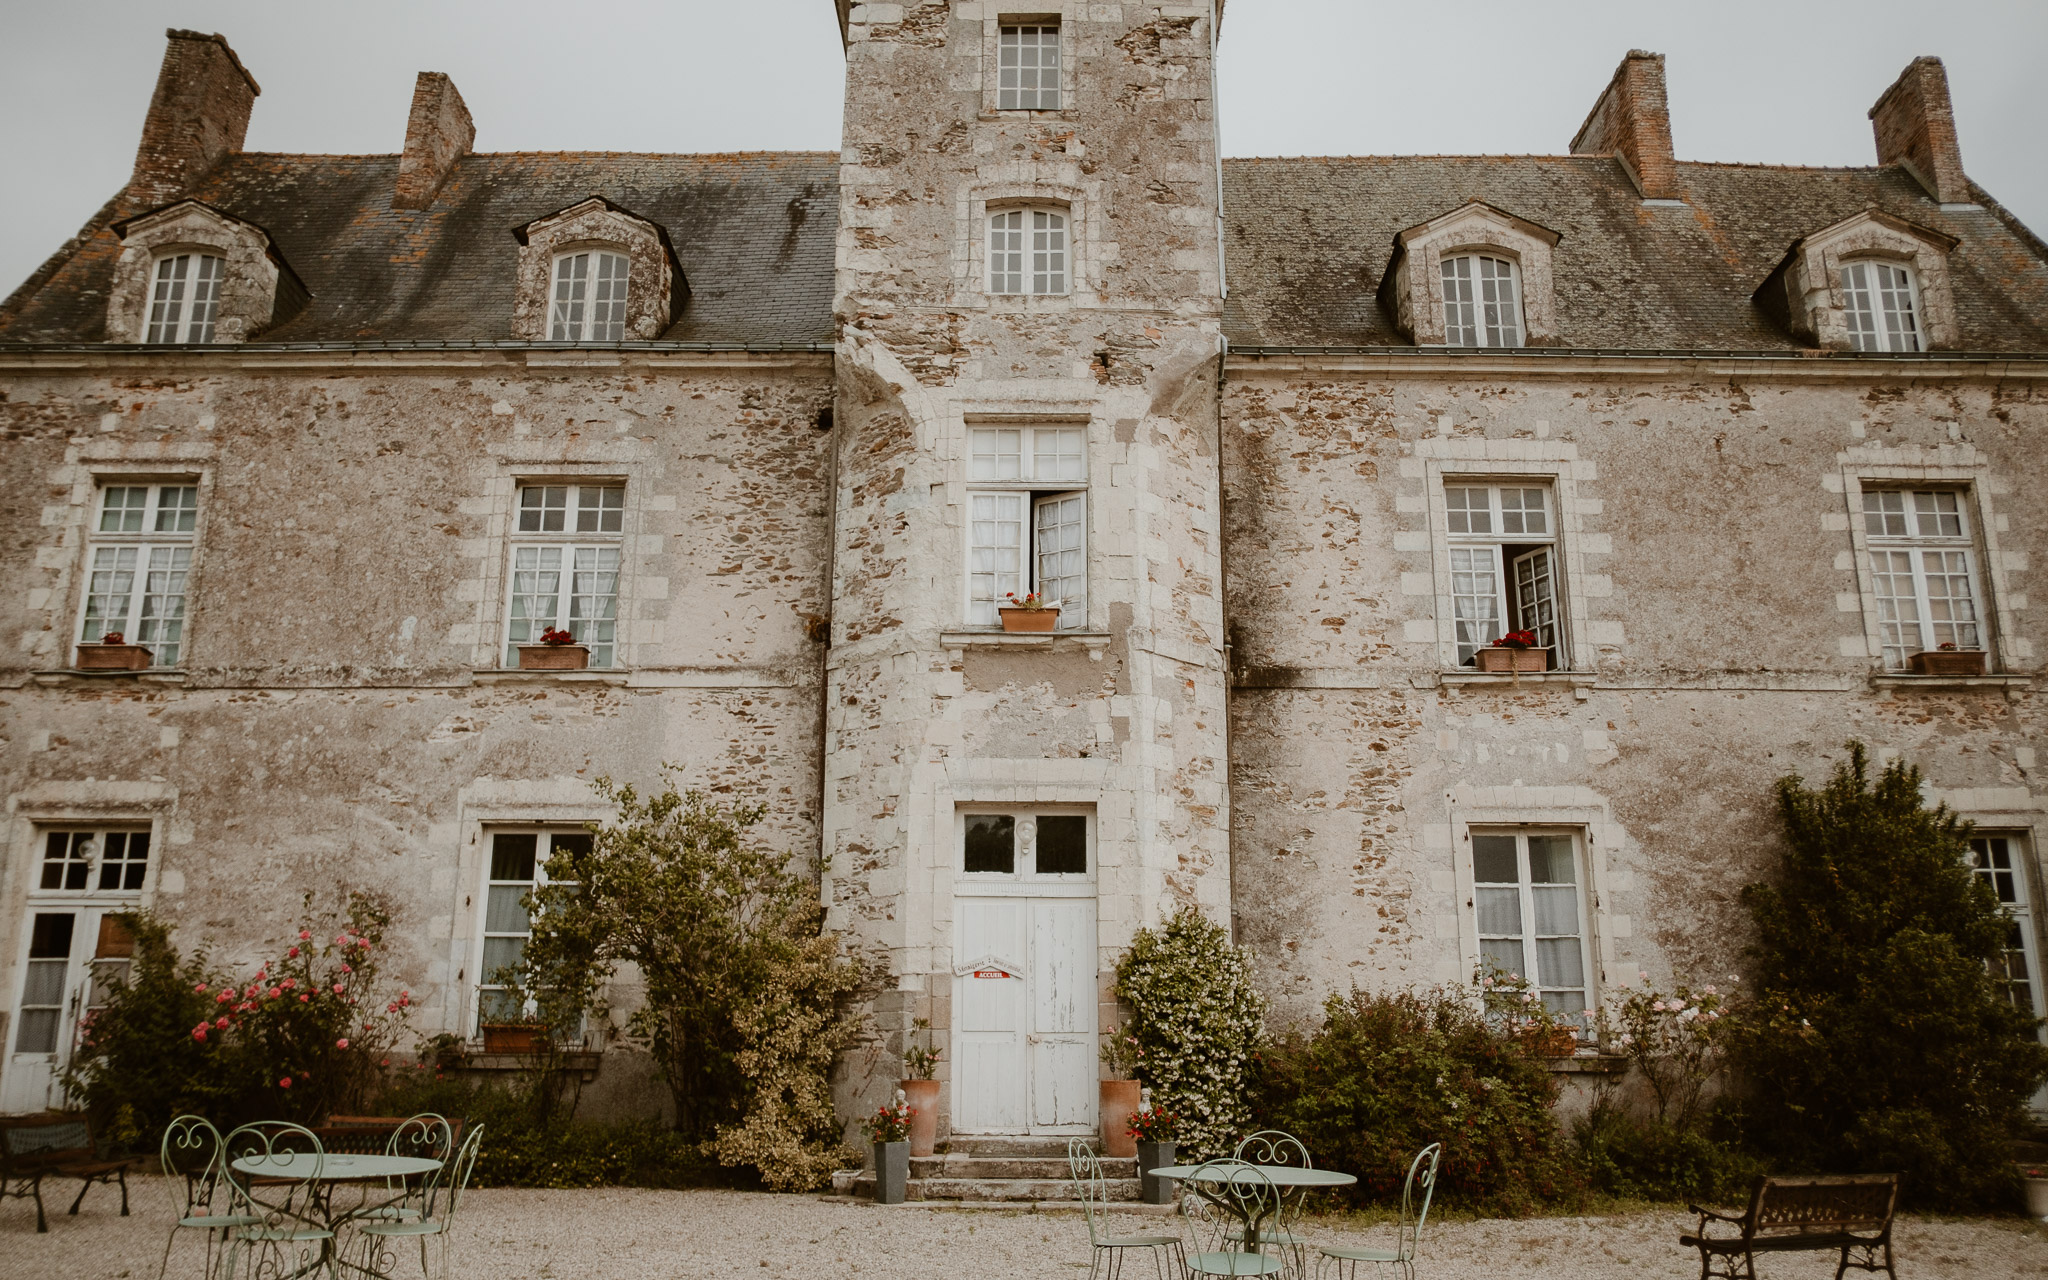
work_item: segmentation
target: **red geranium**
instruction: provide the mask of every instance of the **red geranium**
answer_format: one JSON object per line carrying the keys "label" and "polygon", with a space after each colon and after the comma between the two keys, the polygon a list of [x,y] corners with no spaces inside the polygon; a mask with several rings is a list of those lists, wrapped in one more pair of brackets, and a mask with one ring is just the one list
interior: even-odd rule
{"label": "red geranium", "polygon": [[1507,633],[1493,641],[1493,647],[1502,647],[1514,649],[1529,649],[1538,647],[1538,639],[1533,629],[1525,629]]}
{"label": "red geranium", "polygon": [[559,630],[552,627],[546,627],[540,637],[540,642],[545,645],[552,646],[562,646],[574,643],[574,638],[571,632],[567,630]]}

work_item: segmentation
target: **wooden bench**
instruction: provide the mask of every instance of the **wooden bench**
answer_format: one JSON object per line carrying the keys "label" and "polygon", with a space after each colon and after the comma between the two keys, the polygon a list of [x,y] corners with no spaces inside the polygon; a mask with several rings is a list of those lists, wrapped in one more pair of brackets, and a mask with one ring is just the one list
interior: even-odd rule
{"label": "wooden bench", "polygon": [[101,1154],[89,1122],[74,1113],[0,1119],[0,1197],[35,1198],[38,1232],[48,1231],[40,1189],[44,1178],[78,1178],[83,1184],[68,1213],[76,1215],[88,1190],[95,1184],[117,1181],[121,1188],[121,1216],[129,1216],[125,1173],[140,1158],[105,1159]]}
{"label": "wooden bench", "polygon": [[[1692,1205],[1689,1210],[1701,1216],[1695,1234],[1681,1236],[1680,1245],[1697,1247],[1701,1252],[1702,1279],[1755,1280],[1755,1256],[1761,1252],[1840,1251],[1835,1280],[1850,1266],[1870,1272],[1882,1270],[1895,1280],[1891,1236],[1899,1180],[1896,1174],[1759,1178],[1754,1185],[1747,1211],[1738,1218]],[[1731,1224],[1736,1234],[1708,1236],[1709,1222]]]}

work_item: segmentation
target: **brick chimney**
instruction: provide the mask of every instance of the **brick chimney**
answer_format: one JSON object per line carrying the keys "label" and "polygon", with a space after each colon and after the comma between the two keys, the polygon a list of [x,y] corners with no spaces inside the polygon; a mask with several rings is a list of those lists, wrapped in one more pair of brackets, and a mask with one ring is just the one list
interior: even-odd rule
{"label": "brick chimney", "polygon": [[1675,161],[1666,96],[1664,56],[1634,49],[1625,57],[1569,147],[1573,154],[1612,155],[1620,160],[1645,200],[1679,199]]}
{"label": "brick chimney", "polygon": [[1912,61],[1871,109],[1879,165],[1898,165],[1906,169],[1937,201],[1945,204],[1974,202],[1962,165],[1944,66],[1939,58],[1925,55]]}
{"label": "brick chimney", "polygon": [[170,28],[167,47],[142,134],[127,195],[135,208],[156,207],[184,195],[224,157],[241,149],[259,87],[222,36]]}
{"label": "brick chimney", "polygon": [[431,206],[434,196],[458,160],[472,151],[476,128],[461,96],[446,73],[422,72],[418,74],[392,205],[402,209],[422,209]]}

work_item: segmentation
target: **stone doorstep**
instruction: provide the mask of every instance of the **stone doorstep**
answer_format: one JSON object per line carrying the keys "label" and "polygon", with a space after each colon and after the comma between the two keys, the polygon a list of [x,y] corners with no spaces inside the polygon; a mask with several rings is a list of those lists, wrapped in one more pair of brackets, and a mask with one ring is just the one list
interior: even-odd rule
{"label": "stone doorstep", "polygon": [[[880,1209],[919,1209],[952,1212],[986,1212],[1079,1214],[1084,1208],[1078,1200],[1050,1201],[980,1201],[908,1200],[902,1205],[876,1206],[870,1195],[857,1196],[848,1194],[826,1193],[818,1196],[820,1202],[858,1205]],[[1169,1217],[1177,1213],[1177,1204],[1155,1205],[1133,1202],[1118,1202],[1109,1211],[1114,1213]]]}
{"label": "stone doorstep", "polygon": [[[965,1178],[939,1177],[908,1180],[905,1187],[906,1202],[1015,1204],[1065,1202],[1078,1209],[1073,1182],[1067,1178]],[[1106,1179],[1108,1199],[1117,1202],[1117,1212],[1134,1206],[1140,1191],[1136,1177]],[[873,1171],[865,1171],[851,1183],[852,1197],[872,1202],[875,1182]]]}
{"label": "stone doorstep", "polygon": [[[909,1174],[912,1179],[938,1178],[957,1179],[1067,1179],[1070,1175],[1069,1165],[1064,1156],[1057,1158],[947,1154],[928,1157],[912,1157],[909,1162]],[[1109,1179],[1130,1179],[1138,1177],[1135,1158],[1101,1160],[1103,1173]]]}

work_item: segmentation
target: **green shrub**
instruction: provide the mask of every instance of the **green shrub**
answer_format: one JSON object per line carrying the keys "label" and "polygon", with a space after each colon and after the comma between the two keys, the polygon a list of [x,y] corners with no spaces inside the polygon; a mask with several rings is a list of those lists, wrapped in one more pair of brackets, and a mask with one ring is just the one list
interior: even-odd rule
{"label": "green shrub", "polygon": [[1818,791],[1791,775],[1777,785],[1786,834],[1777,882],[1749,885],[1743,893],[1758,928],[1759,990],[1735,1037],[1736,1061],[1747,1083],[1744,1107],[1748,1139],[1784,1166],[1830,1172],[1902,1170],[1904,1200],[1920,1207],[1961,1210],[2003,1207],[2017,1196],[2010,1138],[2024,1122],[2024,1103],[2048,1071],[2048,1049],[2035,1038],[2035,1019],[2015,1008],[1986,965],[2000,956],[2011,926],[1990,888],[1968,869],[1970,827],[1945,808],[1924,806],[1918,770],[1896,761],[1871,784],[1863,745],[1849,743],[1850,757]]}
{"label": "green shrub", "polygon": [[1249,1099],[1265,1006],[1251,979],[1251,952],[1230,943],[1227,933],[1191,907],[1182,907],[1159,929],[1142,928],[1118,964],[1115,994],[1134,1011],[1123,1032],[1136,1041],[1137,1079],[1151,1088],[1155,1105],[1178,1116],[1177,1139],[1184,1153],[1196,1159],[1229,1154],[1251,1121]]}
{"label": "green shrub", "polygon": [[1584,1184],[1551,1109],[1557,1090],[1547,1067],[1506,1033],[1492,1028],[1464,992],[1440,988],[1423,992],[1372,993],[1357,991],[1327,1000],[1322,1025],[1311,1035],[1295,1034],[1264,1051],[1258,1121],[1299,1136],[1320,1164],[1354,1173],[1360,1180],[1347,1196],[1357,1204],[1398,1201],[1411,1158],[1429,1143],[1442,1142],[1437,1201],[1486,1214],[1523,1214],[1546,1204],[1576,1202]]}
{"label": "green shrub", "polygon": [[1660,1120],[1639,1121],[1610,1106],[1596,1105],[1590,1114],[1573,1124],[1573,1138],[1590,1186],[1597,1191],[1621,1198],[1712,1204],[1733,1203],[1745,1197],[1753,1178],[1769,1171],[1763,1162],[1737,1145],[1717,1141],[1694,1128],[1677,1126]]}
{"label": "green shrub", "polygon": [[480,1186],[562,1188],[629,1186],[667,1189],[748,1184],[702,1153],[700,1145],[655,1119],[599,1124],[541,1120],[525,1090],[451,1080],[404,1080],[393,1087],[379,1106],[385,1114],[416,1114],[427,1110],[485,1127],[472,1184]]}

